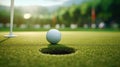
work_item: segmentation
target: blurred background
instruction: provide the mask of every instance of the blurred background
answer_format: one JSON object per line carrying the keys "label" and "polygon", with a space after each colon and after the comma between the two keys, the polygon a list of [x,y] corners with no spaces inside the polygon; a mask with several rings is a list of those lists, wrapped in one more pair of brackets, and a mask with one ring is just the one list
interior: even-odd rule
{"label": "blurred background", "polygon": [[[119,10],[120,4],[120,0],[15,0],[14,7],[15,5],[14,14],[14,29],[39,29],[48,29],[52,28],[63,29],[69,28],[70,29],[112,29],[119,30],[120,28],[120,8]],[[10,1],[12,0],[0,0],[0,30],[5,30],[9,29],[10,19]]]}

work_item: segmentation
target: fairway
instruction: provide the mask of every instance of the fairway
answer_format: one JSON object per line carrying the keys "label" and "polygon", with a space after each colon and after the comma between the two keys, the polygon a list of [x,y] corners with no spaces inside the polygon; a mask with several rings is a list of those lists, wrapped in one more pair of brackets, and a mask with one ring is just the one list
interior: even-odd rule
{"label": "fairway", "polygon": [[77,51],[74,53],[62,55],[56,55],[44,54],[39,51],[40,50],[44,48],[48,47],[49,44],[46,39],[46,31],[42,32],[43,31],[39,31],[37,32],[14,32],[15,36],[16,35],[18,36],[14,38],[5,38],[4,35],[9,33],[7,32],[0,32],[0,67],[120,67],[120,32],[94,32],[86,31],[88,32],[82,31],[63,31],[61,32],[62,36],[62,38],[59,44],[70,47],[74,48]]}

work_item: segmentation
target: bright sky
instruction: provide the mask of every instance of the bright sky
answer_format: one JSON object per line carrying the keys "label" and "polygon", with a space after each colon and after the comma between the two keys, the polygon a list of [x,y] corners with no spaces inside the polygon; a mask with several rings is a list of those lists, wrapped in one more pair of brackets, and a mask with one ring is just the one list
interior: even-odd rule
{"label": "bright sky", "polygon": [[[25,6],[34,5],[47,6],[45,7],[49,6],[52,6],[61,5],[66,2],[71,0],[14,0],[15,2],[15,6]],[[10,1],[12,0],[0,0],[0,4],[3,5],[9,6],[10,5]]]}

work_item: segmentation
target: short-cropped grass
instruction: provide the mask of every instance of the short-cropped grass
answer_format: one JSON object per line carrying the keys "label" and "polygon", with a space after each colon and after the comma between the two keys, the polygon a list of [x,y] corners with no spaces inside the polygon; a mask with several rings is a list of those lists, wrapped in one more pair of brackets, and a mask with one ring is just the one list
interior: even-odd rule
{"label": "short-cropped grass", "polygon": [[[52,54],[45,54],[39,51],[45,48],[51,48],[51,47],[47,41],[45,36],[46,34],[46,32],[39,31],[37,32],[33,31],[35,32],[13,32],[18,36],[14,38],[5,38],[4,35],[9,33],[7,32],[0,32],[0,67],[120,67],[120,32],[94,32],[86,31],[88,32],[82,31],[62,31],[62,38],[59,44],[61,44],[66,47],[61,47],[63,48],[68,47],[73,48],[76,50],[75,53],[59,55]],[[57,51],[59,50],[54,49]],[[54,46],[53,44],[52,46]]]}

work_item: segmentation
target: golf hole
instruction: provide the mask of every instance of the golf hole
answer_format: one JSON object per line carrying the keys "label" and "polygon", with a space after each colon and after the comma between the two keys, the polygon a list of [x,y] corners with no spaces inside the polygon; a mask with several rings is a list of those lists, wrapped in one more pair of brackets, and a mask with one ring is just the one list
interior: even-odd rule
{"label": "golf hole", "polygon": [[62,45],[51,45],[49,46],[47,47],[49,48],[43,48],[39,51],[42,52],[44,54],[59,55],[63,55],[68,54],[75,53],[76,50],[75,49],[71,47],[67,47]]}

